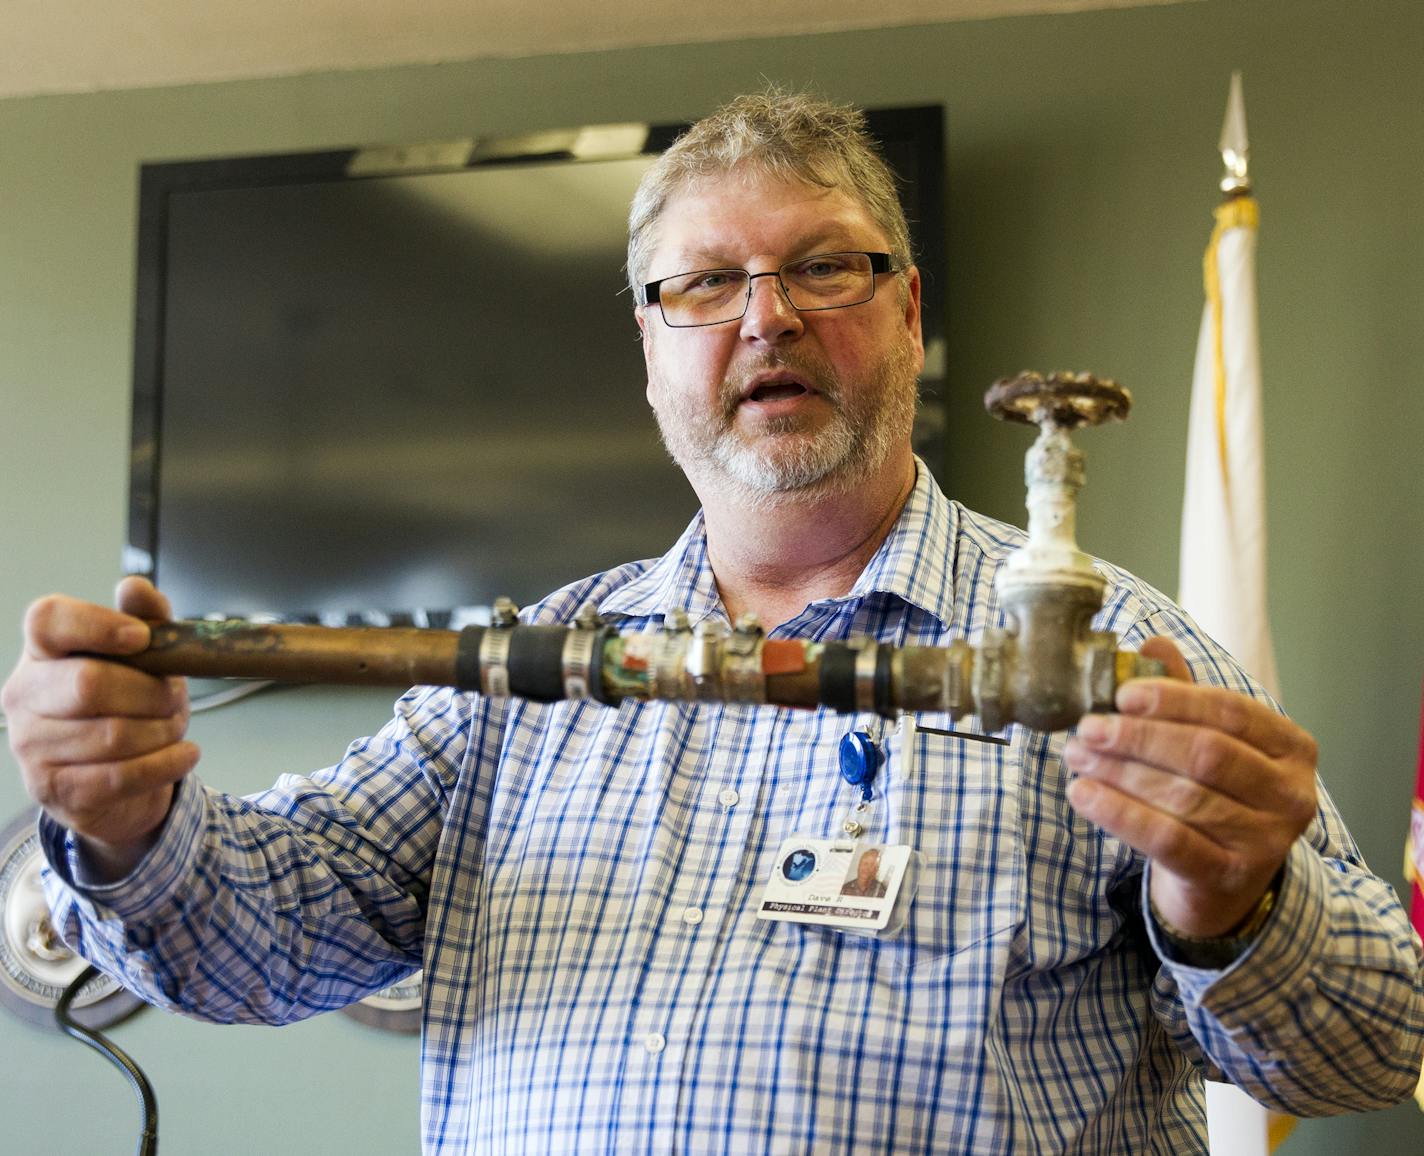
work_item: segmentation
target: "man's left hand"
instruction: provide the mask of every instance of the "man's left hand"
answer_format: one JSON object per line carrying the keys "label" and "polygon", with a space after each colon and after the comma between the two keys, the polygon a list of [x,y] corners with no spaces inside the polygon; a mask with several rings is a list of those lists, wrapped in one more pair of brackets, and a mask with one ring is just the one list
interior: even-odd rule
{"label": "man's left hand", "polygon": [[1172,641],[1155,637],[1142,646],[1142,653],[1165,663],[1169,678],[1133,680],[1119,689],[1116,700],[1119,715],[1087,715],[1065,749],[1065,763],[1078,776],[1069,784],[1068,799],[1076,811],[1152,859],[1151,900],[1164,920],[1177,930],[1198,938],[1224,935],[1241,923],[1260,902],[1294,843],[1316,815],[1316,743],[1309,734],[1266,705],[1237,692],[1193,685],[1186,663]]}

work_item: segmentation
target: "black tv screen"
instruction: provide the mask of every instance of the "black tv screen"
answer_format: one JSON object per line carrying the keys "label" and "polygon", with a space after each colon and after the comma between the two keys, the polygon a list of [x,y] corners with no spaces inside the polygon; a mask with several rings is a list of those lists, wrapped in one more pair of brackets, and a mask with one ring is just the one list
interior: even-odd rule
{"label": "black tv screen", "polygon": [[[696,510],[695,496],[663,450],[645,400],[642,356],[623,273],[626,211],[635,183],[680,126],[619,125],[504,139],[148,165],[141,172],[130,523],[125,569],[155,577],[182,617],[224,615],[302,620],[446,623],[508,594],[522,604],[587,573],[665,550]],[[938,107],[873,111],[870,122],[900,176],[926,286],[925,326],[932,368],[943,363],[943,116]],[[937,465],[941,418],[934,376],[927,375],[921,449]]]}

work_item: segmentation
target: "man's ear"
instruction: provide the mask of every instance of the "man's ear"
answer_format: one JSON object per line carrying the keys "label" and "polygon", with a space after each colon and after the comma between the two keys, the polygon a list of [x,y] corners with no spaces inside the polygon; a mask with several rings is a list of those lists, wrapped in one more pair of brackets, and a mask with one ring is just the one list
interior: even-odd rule
{"label": "man's ear", "polygon": [[[652,338],[645,311],[646,306],[635,306],[634,314],[639,330],[641,344],[646,367],[649,365],[652,353],[651,348]],[[648,372],[645,387],[645,395],[651,407],[652,404],[652,373]]]}
{"label": "man's ear", "polygon": [[924,359],[924,349],[921,318],[921,277],[917,266],[912,265],[906,271],[906,282],[908,290],[906,294],[904,320],[916,351],[917,363],[917,373],[923,371]]}

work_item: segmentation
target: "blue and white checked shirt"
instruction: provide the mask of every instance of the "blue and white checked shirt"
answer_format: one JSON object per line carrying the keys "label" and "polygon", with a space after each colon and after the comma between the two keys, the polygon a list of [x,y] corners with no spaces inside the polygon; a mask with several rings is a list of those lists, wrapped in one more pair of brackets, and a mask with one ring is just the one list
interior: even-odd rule
{"label": "blue and white checked shirt", "polygon": [[[1066,804],[1061,737],[1011,728],[1008,748],[920,732],[910,775],[895,732],[866,839],[915,846],[925,863],[905,931],[884,941],[754,917],[779,844],[791,834],[834,835],[855,795],[837,773],[838,739],[865,718],[757,707],[488,701],[443,689],[413,689],[380,735],[353,743],[339,765],[241,800],[185,779],[160,842],[127,881],[80,890],[51,878],[51,900],[67,938],[152,1002],[213,1020],[283,1022],[347,1004],[424,966],[423,1141],[427,1153],[1162,1153],[1205,1152],[1201,1074],[1222,1072],[1266,1103],[1303,1115],[1375,1106],[1404,1097],[1418,1075],[1421,1004],[1417,944],[1392,889],[1369,874],[1328,800],[1290,857],[1274,917],[1251,950],[1222,973],[1163,964],[1142,923],[1143,857],[1075,815]],[[892,643],[945,643],[1003,623],[992,576],[1023,535],[946,500],[921,464],[918,483],[897,525],[847,597],[816,602],[775,634],[823,640],[864,633]],[[723,617],[698,519],[667,555],[575,583],[531,610],[528,621],[565,623],[587,599],[624,630],[656,624],[668,607],[683,607],[693,620]],[[1177,639],[1198,679],[1259,693],[1222,651],[1154,589],[1106,565],[1112,587],[1097,623],[1134,645],[1159,632]],[[54,870],[72,884],[78,862],[63,830],[47,824],[44,839]]]}

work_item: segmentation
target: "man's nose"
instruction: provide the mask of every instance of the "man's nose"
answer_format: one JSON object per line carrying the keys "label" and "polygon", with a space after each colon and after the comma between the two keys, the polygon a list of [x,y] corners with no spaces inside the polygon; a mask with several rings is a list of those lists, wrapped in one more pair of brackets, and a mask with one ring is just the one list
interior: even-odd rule
{"label": "man's nose", "polygon": [[742,320],[741,337],[752,342],[779,342],[796,338],[805,328],[800,314],[790,303],[777,272],[752,274],[749,283],[749,298],[746,312]]}

